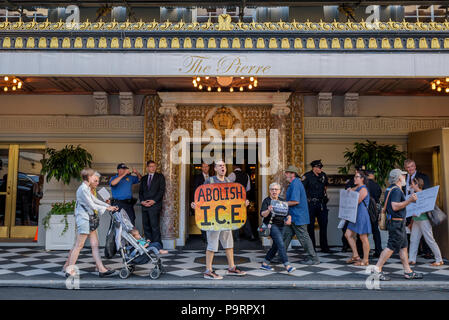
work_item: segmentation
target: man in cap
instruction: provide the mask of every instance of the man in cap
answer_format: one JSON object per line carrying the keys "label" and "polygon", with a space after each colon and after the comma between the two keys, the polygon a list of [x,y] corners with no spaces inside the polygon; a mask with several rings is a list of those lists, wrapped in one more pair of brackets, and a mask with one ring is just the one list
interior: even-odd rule
{"label": "man in cap", "polygon": [[112,194],[112,198],[111,205],[119,207],[119,209],[124,209],[127,213],[133,225],[135,225],[135,218],[134,205],[137,200],[133,199],[132,192],[132,187],[134,184],[138,184],[142,176],[137,170],[133,168],[132,173],[136,175],[131,175],[128,167],[124,163],[120,163],[117,167],[117,175],[113,176],[110,181],[110,185]]}
{"label": "man in cap", "polygon": [[387,228],[389,236],[387,246],[382,252],[376,265],[374,270],[377,278],[382,281],[391,280],[382,272],[382,268],[392,254],[399,251],[399,255],[404,269],[404,277],[407,279],[422,279],[423,275],[415,272],[411,270],[408,259],[408,245],[406,229],[406,207],[411,203],[417,201],[417,197],[414,193],[406,200],[405,196],[402,189],[406,184],[405,175],[408,173],[398,169],[393,169],[389,175],[389,181],[390,185],[385,192],[387,220]]}
{"label": "man in cap", "polygon": [[302,183],[299,177],[299,170],[294,166],[289,166],[285,171],[285,177],[290,184],[286,192],[286,200],[288,203],[289,209],[289,213],[283,233],[283,239],[285,244],[285,248],[289,247],[293,235],[296,235],[303,248],[308,256],[308,258],[300,263],[311,265],[319,264],[319,259],[314,249],[312,241],[307,230],[307,226],[310,222],[306,192]]}
{"label": "man in cap", "polygon": [[315,224],[315,220],[318,220],[320,231],[320,244],[321,252],[329,253],[331,252],[328,245],[327,235],[328,215],[328,210],[326,205],[328,201],[327,194],[328,179],[326,174],[322,170],[323,165],[321,160],[315,160],[311,162],[312,170],[306,173],[303,177],[302,181],[307,194],[308,205],[310,218],[310,223],[308,226],[308,231],[314,247],[316,249],[315,232],[314,228]]}

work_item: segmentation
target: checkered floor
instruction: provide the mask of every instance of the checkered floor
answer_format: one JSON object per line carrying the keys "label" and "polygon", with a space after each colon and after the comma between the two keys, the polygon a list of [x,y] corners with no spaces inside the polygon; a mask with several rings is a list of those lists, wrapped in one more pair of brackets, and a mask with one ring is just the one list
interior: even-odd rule
{"label": "checkered floor", "polygon": [[[34,248],[10,248],[2,247],[0,251],[0,280],[11,279],[60,279],[65,276],[61,270],[67,258],[68,251],[52,251],[48,252],[42,249]],[[291,275],[300,280],[361,280],[366,279],[366,267],[358,267],[344,263],[351,254],[338,252],[330,254],[318,253],[321,263],[315,266],[308,266],[298,263],[305,258],[301,249],[294,249],[289,251],[289,259],[292,265],[298,269]],[[204,250],[185,250],[183,251],[172,251],[162,257],[165,273],[158,279],[171,280],[187,279],[189,280],[202,279],[202,272],[204,272]],[[258,269],[265,255],[264,250],[236,250],[235,259],[240,269],[246,271],[248,275],[245,280],[255,279],[260,280],[287,280],[291,279],[286,273],[282,265],[274,265],[276,271],[272,272]],[[449,281],[449,263],[441,267],[430,267],[431,260],[426,260],[418,257],[418,263],[413,269],[424,274],[426,281]],[[82,250],[77,263],[82,278],[98,278],[89,248]],[[394,256],[383,269],[391,275],[396,281],[402,279],[403,270],[398,256]],[[224,252],[220,252],[216,255],[214,267],[219,274],[224,274],[227,266]],[[133,277],[148,277],[152,264],[137,266]],[[122,268],[121,258],[117,255],[115,259],[103,260],[105,266],[112,269],[118,269]],[[375,264],[376,259],[372,259],[370,264]]]}

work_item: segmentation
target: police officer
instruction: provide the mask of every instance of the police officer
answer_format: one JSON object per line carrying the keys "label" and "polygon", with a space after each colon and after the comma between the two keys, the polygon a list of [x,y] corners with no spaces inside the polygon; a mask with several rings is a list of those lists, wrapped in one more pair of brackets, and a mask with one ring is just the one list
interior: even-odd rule
{"label": "police officer", "polygon": [[320,229],[320,242],[321,252],[329,253],[331,252],[328,245],[327,236],[328,210],[326,205],[328,201],[327,194],[328,179],[326,174],[322,170],[323,165],[321,160],[315,160],[311,162],[312,171],[306,172],[302,179],[307,195],[310,219],[310,223],[308,226],[308,232],[312,241],[314,248],[316,247],[314,228],[315,220],[317,218]]}
{"label": "police officer", "polygon": [[132,194],[132,187],[134,184],[138,184],[142,176],[137,170],[133,169],[132,171],[136,176],[130,174],[129,168],[123,163],[119,163],[117,167],[117,174],[111,178],[110,183],[112,194],[112,199],[111,204],[120,208],[118,209],[124,209],[127,213],[133,225],[135,225],[135,218],[134,205],[137,201],[137,199],[133,199]]}

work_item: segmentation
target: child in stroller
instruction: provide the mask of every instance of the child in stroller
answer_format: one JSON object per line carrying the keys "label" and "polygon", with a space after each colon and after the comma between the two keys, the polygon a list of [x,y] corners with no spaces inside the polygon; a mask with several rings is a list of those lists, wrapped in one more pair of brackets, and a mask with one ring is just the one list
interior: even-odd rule
{"label": "child in stroller", "polygon": [[[159,255],[160,253],[161,245],[149,243],[142,239],[139,233],[132,224],[126,212],[122,209],[112,215],[115,228],[115,241],[116,247],[121,254],[124,266],[120,271],[119,276],[123,279],[128,278],[135,269],[135,265],[141,265],[150,263],[154,266],[150,272],[150,278],[157,279],[162,272],[162,263]],[[164,249],[161,253],[167,253]]]}
{"label": "child in stroller", "polygon": [[162,249],[162,245],[158,242],[151,242],[150,240],[146,240],[142,238],[139,232],[136,228],[133,228],[130,233],[136,239],[138,243],[149,250],[150,250],[156,254],[168,254],[167,250]]}

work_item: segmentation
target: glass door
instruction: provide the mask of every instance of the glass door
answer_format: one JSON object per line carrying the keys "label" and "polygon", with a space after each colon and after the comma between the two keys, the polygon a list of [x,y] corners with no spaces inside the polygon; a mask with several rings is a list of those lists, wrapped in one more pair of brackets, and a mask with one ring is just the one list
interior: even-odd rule
{"label": "glass door", "polygon": [[41,165],[40,161],[44,158],[45,150],[45,145],[25,144],[11,144],[8,146],[0,146],[0,159],[3,163],[0,172],[0,238],[33,239],[36,233],[39,219],[39,210],[40,200],[43,194],[43,176],[40,175]]}

